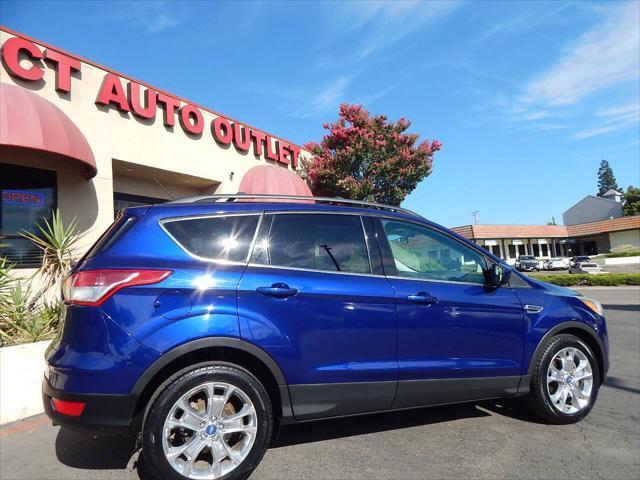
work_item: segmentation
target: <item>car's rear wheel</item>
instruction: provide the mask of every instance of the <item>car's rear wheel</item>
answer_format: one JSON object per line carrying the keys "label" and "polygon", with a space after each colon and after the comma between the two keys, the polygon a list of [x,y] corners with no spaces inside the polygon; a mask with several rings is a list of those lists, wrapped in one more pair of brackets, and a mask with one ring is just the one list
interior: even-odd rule
{"label": "car's rear wheel", "polygon": [[599,366],[590,348],[579,338],[569,334],[561,334],[547,339],[534,360],[534,370],[531,383],[531,390],[527,400],[531,410],[539,417],[554,424],[565,424],[578,422],[588,414],[595,403],[600,385]]}
{"label": "car's rear wheel", "polygon": [[234,480],[247,478],[257,465],[266,451],[273,430],[273,417],[269,397],[260,382],[247,371],[235,365],[217,362],[200,364],[179,372],[161,386],[158,394],[146,417],[143,432],[143,450],[146,467],[154,473],[156,478],[201,480],[210,479]]}

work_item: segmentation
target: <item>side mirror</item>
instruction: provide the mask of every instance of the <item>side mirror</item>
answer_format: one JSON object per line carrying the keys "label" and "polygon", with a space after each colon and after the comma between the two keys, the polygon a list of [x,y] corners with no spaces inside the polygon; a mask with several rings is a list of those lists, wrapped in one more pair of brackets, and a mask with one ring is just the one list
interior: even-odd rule
{"label": "side mirror", "polygon": [[491,267],[488,273],[489,278],[488,280],[488,284],[495,287],[499,287],[508,283],[511,275],[511,269],[502,266],[496,263],[494,263]]}

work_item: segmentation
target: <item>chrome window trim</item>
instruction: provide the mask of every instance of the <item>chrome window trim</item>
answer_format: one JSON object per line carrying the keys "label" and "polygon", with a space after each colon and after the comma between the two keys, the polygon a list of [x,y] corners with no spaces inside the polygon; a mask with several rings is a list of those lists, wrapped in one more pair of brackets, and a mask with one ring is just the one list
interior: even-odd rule
{"label": "chrome window trim", "polygon": [[492,288],[494,288],[485,283],[473,282],[466,282],[450,280],[431,279],[423,278],[405,277],[388,275],[386,278],[410,281],[416,281],[436,283],[440,283],[462,285],[474,285]]}
{"label": "chrome window trim", "polygon": [[263,268],[283,270],[288,270],[306,272],[312,273],[344,275],[365,277],[384,278],[389,278],[384,275],[372,274],[357,273],[338,271],[333,271],[310,269],[298,267],[291,267],[272,265],[266,265],[253,263],[249,263],[247,267]]}
{"label": "chrome window trim", "polygon": [[[262,222],[263,216],[263,212],[235,212],[233,213],[224,213],[184,216],[172,217],[159,220],[159,224],[161,228],[177,246],[191,257],[204,262],[233,266],[247,266],[257,237],[257,233]],[[196,254],[190,251],[173,235],[169,231],[165,226],[166,223],[171,223],[181,221],[200,219],[226,217],[233,217],[236,216],[255,216],[259,217],[249,246],[248,253],[243,261],[235,261],[205,257]]]}

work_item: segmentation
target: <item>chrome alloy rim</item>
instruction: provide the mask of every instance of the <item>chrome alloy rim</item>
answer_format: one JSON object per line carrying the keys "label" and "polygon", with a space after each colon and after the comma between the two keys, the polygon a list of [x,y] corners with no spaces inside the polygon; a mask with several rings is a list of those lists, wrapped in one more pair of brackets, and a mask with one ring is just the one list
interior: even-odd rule
{"label": "chrome alloy rim", "polygon": [[166,459],[177,472],[185,477],[196,480],[215,479],[222,477],[237,468],[248,455],[255,441],[257,429],[257,416],[255,408],[248,395],[238,387],[222,382],[208,382],[195,387],[178,399],[167,416],[163,428],[163,448]]}
{"label": "chrome alloy rim", "polygon": [[568,347],[562,349],[555,354],[549,365],[547,373],[547,392],[550,400],[556,409],[565,414],[574,414],[585,408],[589,403],[591,397],[593,385],[593,376],[592,367],[587,357],[579,348]]}

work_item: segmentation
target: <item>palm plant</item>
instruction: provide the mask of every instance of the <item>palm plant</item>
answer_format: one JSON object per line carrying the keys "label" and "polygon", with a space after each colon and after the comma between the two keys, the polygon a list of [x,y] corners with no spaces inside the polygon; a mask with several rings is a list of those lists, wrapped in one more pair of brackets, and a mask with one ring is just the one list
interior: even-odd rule
{"label": "palm plant", "polygon": [[62,220],[59,210],[55,209],[52,215],[51,222],[44,218],[44,226],[38,225],[39,234],[28,232],[22,232],[21,236],[28,239],[42,251],[42,265],[38,270],[43,280],[43,286],[30,304],[30,308],[34,307],[36,302],[49,290],[59,285],[61,281],[70,271],[77,256],[77,245],[83,236],[77,232],[77,221],[75,217],[66,227]]}
{"label": "palm plant", "polygon": [[77,255],[77,246],[82,237],[77,231],[77,222],[75,218],[66,226],[62,221],[60,213],[57,209],[53,214],[50,221],[45,219],[43,225],[38,225],[39,234],[22,231],[21,235],[29,240],[42,251],[43,261],[38,271],[41,276],[42,286],[34,295],[32,288],[32,278],[16,278],[12,273],[13,265],[5,258],[0,258],[0,345],[33,342],[50,338],[55,334],[60,320],[60,301],[55,299],[49,303],[43,298],[48,291],[59,286],[60,282],[69,272]]}

